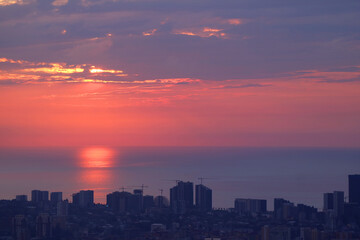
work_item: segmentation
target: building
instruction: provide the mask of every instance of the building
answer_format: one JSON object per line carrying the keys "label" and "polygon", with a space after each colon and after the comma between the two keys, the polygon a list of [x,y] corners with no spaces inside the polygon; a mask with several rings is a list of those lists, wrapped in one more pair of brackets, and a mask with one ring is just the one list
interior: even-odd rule
{"label": "building", "polygon": [[333,210],[334,208],[334,194],[332,193],[324,193],[323,198],[323,210],[326,211]]}
{"label": "building", "polygon": [[201,184],[200,185],[196,185],[195,190],[195,202],[196,208],[200,210],[201,211],[211,211],[212,209],[212,190],[209,188]]}
{"label": "building", "polygon": [[36,219],[36,237],[41,238],[47,239],[51,237],[51,224],[50,217],[48,213],[40,213]]}
{"label": "building", "polygon": [[27,200],[27,195],[16,195],[16,201],[21,202],[26,202]]}
{"label": "building", "polygon": [[30,233],[28,224],[27,220],[24,215],[17,215],[13,218],[12,227],[13,239],[16,240],[26,240],[30,239]]}
{"label": "building", "polygon": [[31,194],[31,198],[32,202],[44,202],[49,200],[49,192],[47,191],[33,190]]}
{"label": "building", "polygon": [[57,203],[62,201],[62,192],[52,192],[50,195],[50,201],[53,203]]}
{"label": "building", "polygon": [[336,191],[333,193],[334,197],[334,211],[335,217],[342,217],[344,214],[344,192],[342,191]]}
{"label": "building", "polygon": [[266,200],[256,199],[248,199],[236,198],[234,203],[235,211],[241,214],[246,214],[244,215],[251,214],[266,213],[267,209],[267,202]]}
{"label": "building", "polygon": [[149,195],[145,195],[144,197],[143,195],[143,209],[145,210],[150,209],[154,207],[154,197]]}
{"label": "building", "polygon": [[356,174],[358,175],[349,175],[348,178],[349,196],[349,203],[355,203],[360,205],[360,174]]}
{"label": "building", "polygon": [[57,216],[67,216],[68,214],[68,212],[69,204],[67,200],[63,201],[61,201],[57,203]]}
{"label": "building", "polygon": [[274,216],[276,219],[283,220],[287,220],[291,219],[295,217],[295,213],[296,209],[295,205],[289,201],[281,198],[275,198],[274,201]]}
{"label": "building", "polygon": [[82,208],[84,208],[92,206],[94,203],[94,191],[90,190],[82,190],[78,193],[73,194],[73,204]]}
{"label": "building", "polygon": [[129,192],[124,192],[126,191],[120,192],[116,191],[107,195],[107,204],[114,212],[121,213],[128,212],[137,213],[141,210],[140,203],[140,195],[138,194],[132,194]]}
{"label": "building", "polygon": [[130,206],[132,211],[135,212],[141,212],[143,209],[143,190],[139,189],[135,189],[134,191],[133,189],[133,194],[131,196]]}
{"label": "building", "polygon": [[165,208],[169,206],[169,201],[166,197],[162,196],[156,196],[154,199],[154,203],[155,207],[160,208]]}
{"label": "building", "polygon": [[173,212],[173,213],[178,214],[183,214],[193,208],[193,201],[194,197],[193,190],[193,183],[191,182],[187,182],[179,181],[176,186],[170,189],[170,205]]}

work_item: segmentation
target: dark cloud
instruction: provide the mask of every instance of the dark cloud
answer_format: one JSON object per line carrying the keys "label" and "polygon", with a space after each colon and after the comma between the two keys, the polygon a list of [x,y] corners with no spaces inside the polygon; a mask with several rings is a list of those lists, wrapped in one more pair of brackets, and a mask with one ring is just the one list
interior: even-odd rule
{"label": "dark cloud", "polygon": [[[359,48],[360,2],[355,0],[343,2],[333,0],[327,1],[305,1],[291,2],[283,0],[272,1],[228,0],[201,0],[197,1],[183,0],[141,0],[93,1],[69,0],[67,4],[55,7],[50,0],[35,0],[23,5],[0,6],[0,50],[4,57],[34,61],[65,62],[72,64],[88,63],[114,69],[121,68],[131,74],[139,74],[138,78],[143,79],[168,78],[194,78],[214,80],[278,77],[285,73],[310,69],[336,69],[360,64],[358,53]],[[200,35],[205,27],[220,29],[224,37]],[[236,25],[228,24],[227,19],[242,19],[241,24]],[[191,32],[194,36],[173,34],[180,31]],[[143,33],[157,29],[152,36],[143,36]]]}

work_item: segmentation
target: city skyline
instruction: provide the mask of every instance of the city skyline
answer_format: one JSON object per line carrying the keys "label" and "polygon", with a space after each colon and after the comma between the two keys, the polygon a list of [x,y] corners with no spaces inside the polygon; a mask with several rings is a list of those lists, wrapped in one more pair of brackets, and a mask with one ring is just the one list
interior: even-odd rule
{"label": "city skyline", "polygon": [[21,192],[27,193],[36,188],[54,191],[61,189],[66,197],[70,198],[72,193],[81,189],[96,189],[95,201],[105,203],[105,193],[129,186],[141,186],[144,182],[148,186],[145,190],[154,195],[158,195],[160,189],[169,189],[172,183],[171,178],[189,180],[195,183],[201,182],[200,178],[206,178],[202,181],[220,194],[215,195],[213,203],[215,207],[232,207],[232,198],[247,196],[251,198],[272,199],[276,197],[288,197],[291,201],[312,204],[319,208],[322,206],[322,198],[319,192],[330,192],[334,190],[347,190],[347,180],[345,176],[355,173],[359,165],[358,157],[359,151],[346,149],[262,148],[216,148],[212,147],[194,148],[185,147],[167,148],[143,148],[139,147],[125,148],[54,148],[50,149],[46,148],[9,149],[0,151],[0,158],[10,160],[2,165],[0,177],[0,198],[11,199]]}
{"label": "city skyline", "polygon": [[[20,201],[43,202],[57,202],[65,200],[71,203],[77,202],[80,206],[87,207],[89,203],[94,204],[103,204],[108,205],[109,201],[108,196],[117,193],[134,194],[135,196],[138,192],[142,196],[151,196],[155,199],[157,197],[165,197],[169,201],[166,207],[170,207],[176,214],[186,214],[186,208],[196,208],[208,211],[212,209],[212,189],[202,183],[203,178],[198,178],[201,182],[195,185],[194,182],[178,180],[170,180],[177,184],[169,189],[168,194],[163,194],[165,189],[158,189],[161,190],[159,195],[153,195],[145,194],[144,188],[150,187],[143,184],[140,186],[131,186],[121,187],[113,192],[107,193],[106,203],[103,203],[94,201],[94,190],[88,189],[83,189],[76,193],[72,193],[70,198],[63,199],[63,192],[51,192],[47,190],[32,190],[29,199],[27,194],[18,194],[12,200]],[[334,189],[332,193],[318,193],[322,196],[323,204],[321,207],[315,207],[319,211],[324,211],[336,208],[336,203],[338,201],[334,196],[339,195],[342,200],[342,204],[349,203],[360,204],[360,199],[356,198],[351,198],[348,196],[357,196],[360,185],[360,174],[352,174],[348,176],[348,187],[346,190]],[[244,206],[237,205],[237,201],[245,201],[249,200],[260,201],[256,209],[262,209],[254,211],[266,212],[266,209],[272,209],[267,206],[275,206],[271,211],[276,211],[276,200],[283,198],[274,197],[274,202],[266,204],[267,200],[265,199],[252,199],[242,195],[242,198],[238,197],[234,198],[234,208],[244,208]],[[201,196],[201,191],[210,191],[210,195]],[[183,206],[179,206],[178,200],[184,201]],[[298,206],[303,204],[301,202],[297,202]],[[87,194],[87,196],[82,196],[82,194]],[[84,198],[90,199],[85,201]],[[208,201],[210,201],[210,205],[208,205]],[[226,209],[221,207],[218,209]],[[185,208],[181,210],[177,208]],[[314,204],[309,206],[314,207]],[[205,200],[201,198],[207,198]]]}
{"label": "city skyline", "polygon": [[0,240],[232,240],[360,240],[360,0],[316,0],[290,1],[283,0],[0,0]]}

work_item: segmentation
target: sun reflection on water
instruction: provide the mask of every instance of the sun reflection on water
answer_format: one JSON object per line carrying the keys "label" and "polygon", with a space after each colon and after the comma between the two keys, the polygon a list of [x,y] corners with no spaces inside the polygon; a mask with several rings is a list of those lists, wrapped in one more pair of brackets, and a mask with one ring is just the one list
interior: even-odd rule
{"label": "sun reflection on water", "polygon": [[[114,184],[115,180],[114,170],[111,168],[115,167],[115,161],[116,153],[114,149],[103,147],[88,147],[80,150],[78,154],[78,165],[81,169],[77,175],[77,181],[80,188],[87,189],[107,189]],[[97,196],[95,200],[102,202],[104,200],[99,198]]]}
{"label": "sun reflection on water", "polygon": [[83,168],[109,168],[114,166],[114,159],[115,153],[113,149],[102,147],[90,147],[88,148],[82,149],[80,153],[80,166]]}

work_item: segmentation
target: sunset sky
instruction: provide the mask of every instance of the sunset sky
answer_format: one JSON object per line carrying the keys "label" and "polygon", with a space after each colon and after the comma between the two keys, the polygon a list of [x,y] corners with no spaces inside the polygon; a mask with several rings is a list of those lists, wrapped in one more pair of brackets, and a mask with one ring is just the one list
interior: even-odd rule
{"label": "sunset sky", "polygon": [[271,146],[360,147],[360,0],[299,1],[277,0],[57,0],[0,0],[0,147],[45,146],[87,146],[91,145],[114,146]]}

